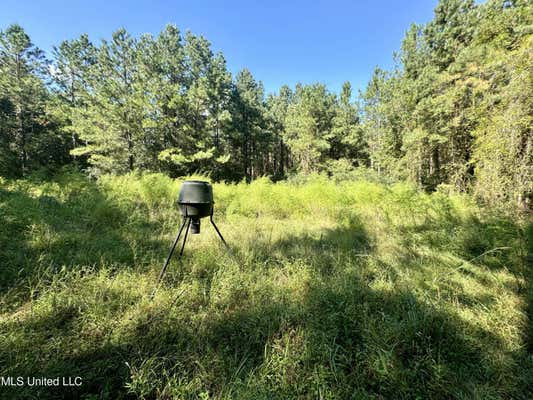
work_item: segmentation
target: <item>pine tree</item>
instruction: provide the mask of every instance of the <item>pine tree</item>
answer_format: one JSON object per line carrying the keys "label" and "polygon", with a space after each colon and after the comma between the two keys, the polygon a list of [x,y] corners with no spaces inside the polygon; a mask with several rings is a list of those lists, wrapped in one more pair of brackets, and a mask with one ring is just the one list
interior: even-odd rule
{"label": "pine tree", "polygon": [[231,139],[234,149],[239,152],[234,153],[233,160],[240,164],[241,168],[242,174],[248,181],[261,174],[260,166],[257,157],[258,153],[262,150],[258,146],[261,140],[260,135],[264,128],[263,110],[264,104],[264,90],[261,82],[256,82],[249,70],[245,69],[237,74],[232,93],[232,130]]}
{"label": "pine tree", "polygon": [[[29,37],[20,25],[11,25],[4,31],[0,32],[0,102],[1,106],[0,117],[2,136],[1,146],[7,151],[0,162],[4,165],[4,172],[15,171],[23,177],[29,171],[32,160],[32,147],[37,141],[39,135],[45,134],[46,127],[45,104],[47,100],[47,93],[43,80],[48,71],[43,52],[32,44]],[[16,165],[11,164],[16,161]]]}
{"label": "pine tree", "polygon": [[331,131],[334,114],[334,96],[328,92],[323,84],[314,84],[305,86],[297,85],[293,101],[288,108],[287,123],[287,136],[286,141],[297,162],[298,170],[305,174],[321,170],[321,163],[325,160],[327,153],[331,147],[330,140],[334,137]]}
{"label": "pine tree", "polygon": [[174,175],[186,172],[181,148],[188,146],[186,135],[188,106],[186,98],[187,84],[187,69],[182,38],[178,28],[172,25],[167,25],[163,31],[155,38],[150,35],[144,35],[138,45],[138,53],[140,81],[142,85],[137,86],[138,102],[143,105],[144,112],[143,127],[143,142],[145,152],[143,162],[144,168],[157,169],[161,168],[169,173]]}
{"label": "pine tree", "polygon": [[207,94],[208,100],[207,119],[206,123],[208,131],[214,145],[214,155],[211,165],[215,178],[221,177],[224,173],[225,165],[229,160],[231,156],[231,144],[229,140],[229,134],[231,119],[230,107],[231,95],[231,74],[227,71],[226,61],[222,53],[218,53],[211,61],[209,67],[207,77]]}
{"label": "pine tree", "polygon": [[367,157],[367,153],[366,144],[363,137],[363,132],[359,123],[359,111],[356,105],[352,104],[351,98],[352,94],[351,84],[348,82],[344,82],[340,95],[336,105],[335,116],[333,119],[331,147],[330,156],[336,160],[342,158],[346,159],[352,164],[357,166],[366,165]]}
{"label": "pine tree", "polygon": [[[79,120],[86,118],[85,112],[88,106],[90,85],[90,73],[96,62],[96,49],[90,41],[88,36],[84,34],[79,39],[63,42],[53,50],[54,60],[52,77],[53,87],[57,95],[52,110],[55,118],[58,122],[60,130],[70,137],[71,141],[69,148],[73,149],[84,144],[80,140],[75,128]],[[86,160],[82,160],[84,166]]]}
{"label": "pine tree", "polygon": [[273,142],[272,154],[273,158],[273,165],[272,169],[273,177],[277,179],[281,179],[285,176],[286,170],[292,166],[290,152],[285,141],[287,137],[287,129],[286,131],[288,109],[293,99],[293,92],[287,85],[283,85],[280,89],[277,95],[270,94],[266,100],[266,115]]}
{"label": "pine tree", "polygon": [[111,42],[103,41],[98,51],[97,62],[91,72],[91,81],[92,95],[84,120],[80,120],[75,128],[81,139],[88,143],[87,146],[78,147],[71,152],[75,155],[88,154],[93,173],[98,175],[107,172],[114,172],[121,173],[134,170],[136,166],[136,159],[142,151],[141,145],[143,110],[136,100],[135,91],[139,76],[137,72],[136,41],[123,28],[113,33]]}

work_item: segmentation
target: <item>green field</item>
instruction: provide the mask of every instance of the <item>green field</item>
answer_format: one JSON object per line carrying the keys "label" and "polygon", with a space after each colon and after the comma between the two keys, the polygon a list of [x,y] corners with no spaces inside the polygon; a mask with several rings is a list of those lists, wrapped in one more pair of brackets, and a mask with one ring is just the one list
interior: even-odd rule
{"label": "green field", "polygon": [[7,399],[28,398],[265,399],[533,399],[533,364],[530,321],[531,225],[519,218],[506,217],[479,206],[469,197],[442,193],[425,194],[401,183],[391,186],[363,181],[336,184],[319,176],[304,183],[271,183],[266,179],[238,185],[214,184],[216,221],[232,250],[225,252],[209,223],[203,223],[201,235],[193,235],[180,262],[175,257],[153,303],[148,298],[181,220],[175,203],[180,183],[158,174],[104,176],[96,182],[76,174],[65,174],[52,181],[26,180],[0,180],[0,376],[83,377],[82,387],[0,387],[0,397]]}

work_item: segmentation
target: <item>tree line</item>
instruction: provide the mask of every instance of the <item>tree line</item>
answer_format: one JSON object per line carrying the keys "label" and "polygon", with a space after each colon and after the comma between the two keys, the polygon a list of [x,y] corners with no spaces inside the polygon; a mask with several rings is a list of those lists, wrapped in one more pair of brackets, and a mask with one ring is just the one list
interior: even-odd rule
{"label": "tree line", "polygon": [[358,168],[366,168],[388,179],[410,180],[428,191],[443,186],[459,191],[471,191],[489,202],[509,202],[528,207],[532,196],[532,96],[533,8],[527,0],[490,0],[480,5],[471,0],[440,0],[432,21],[423,25],[412,25],[406,33],[391,72],[376,68],[365,90],[356,95],[347,81],[339,93],[333,93],[320,83],[281,87],[277,93],[265,94],[263,86],[246,68],[232,77],[222,53],[215,53],[205,37],[180,32],[176,26],[168,25],[157,35],[145,34],[135,38],[122,28],[95,45],[86,34],[59,44],[48,59],[19,25],[11,25],[0,33],[0,175],[22,176],[43,167],[53,170],[70,163],[94,176],[140,170],[160,171],[175,177],[199,171],[209,173],[215,180],[250,180],[264,175],[278,180],[296,172],[305,175],[316,172],[348,174]]}

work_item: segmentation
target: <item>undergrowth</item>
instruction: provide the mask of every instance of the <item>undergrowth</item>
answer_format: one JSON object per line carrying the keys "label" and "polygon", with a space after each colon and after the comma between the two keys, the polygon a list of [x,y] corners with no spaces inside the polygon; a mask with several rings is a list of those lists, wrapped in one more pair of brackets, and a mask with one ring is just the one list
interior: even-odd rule
{"label": "undergrowth", "polygon": [[95,182],[76,174],[65,174],[50,181],[0,181],[0,376],[82,376],[82,387],[0,387],[1,398],[288,399],[524,399],[533,398],[530,271],[532,228],[526,221],[503,216],[478,206],[468,195],[424,194],[405,184],[385,185],[363,181],[334,183],[319,177],[303,184],[257,180],[250,184],[214,184],[216,221],[232,250],[226,253],[206,219],[200,235],[191,235],[182,260],[173,259],[168,273],[153,302],[148,298],[181,220],[175,202],[181,183],[157,174],[106,176]]}

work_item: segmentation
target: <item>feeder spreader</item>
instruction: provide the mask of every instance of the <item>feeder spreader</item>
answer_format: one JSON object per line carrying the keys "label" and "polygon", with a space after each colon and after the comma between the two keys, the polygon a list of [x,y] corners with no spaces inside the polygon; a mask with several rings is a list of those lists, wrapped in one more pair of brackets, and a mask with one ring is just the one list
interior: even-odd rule
{"label": "feeder spreader", "polygon": [[224,245],[228,248],[227,244],[224,239],[213,220],[214,204],[213,191],[210,183],[203,181],[190,180],[192,181],[184,181],[179,192],[178,201],[179,211],[183,218],[178,234],[172,246],[151,296],[152,299],[166,271],[175,248],[178,243],[185,226],[187,226],[180,252],[179,257],[182,256],[189,231],[193,234],[200,234],[200,221],[202,218],[209,217],[210,221]]}

